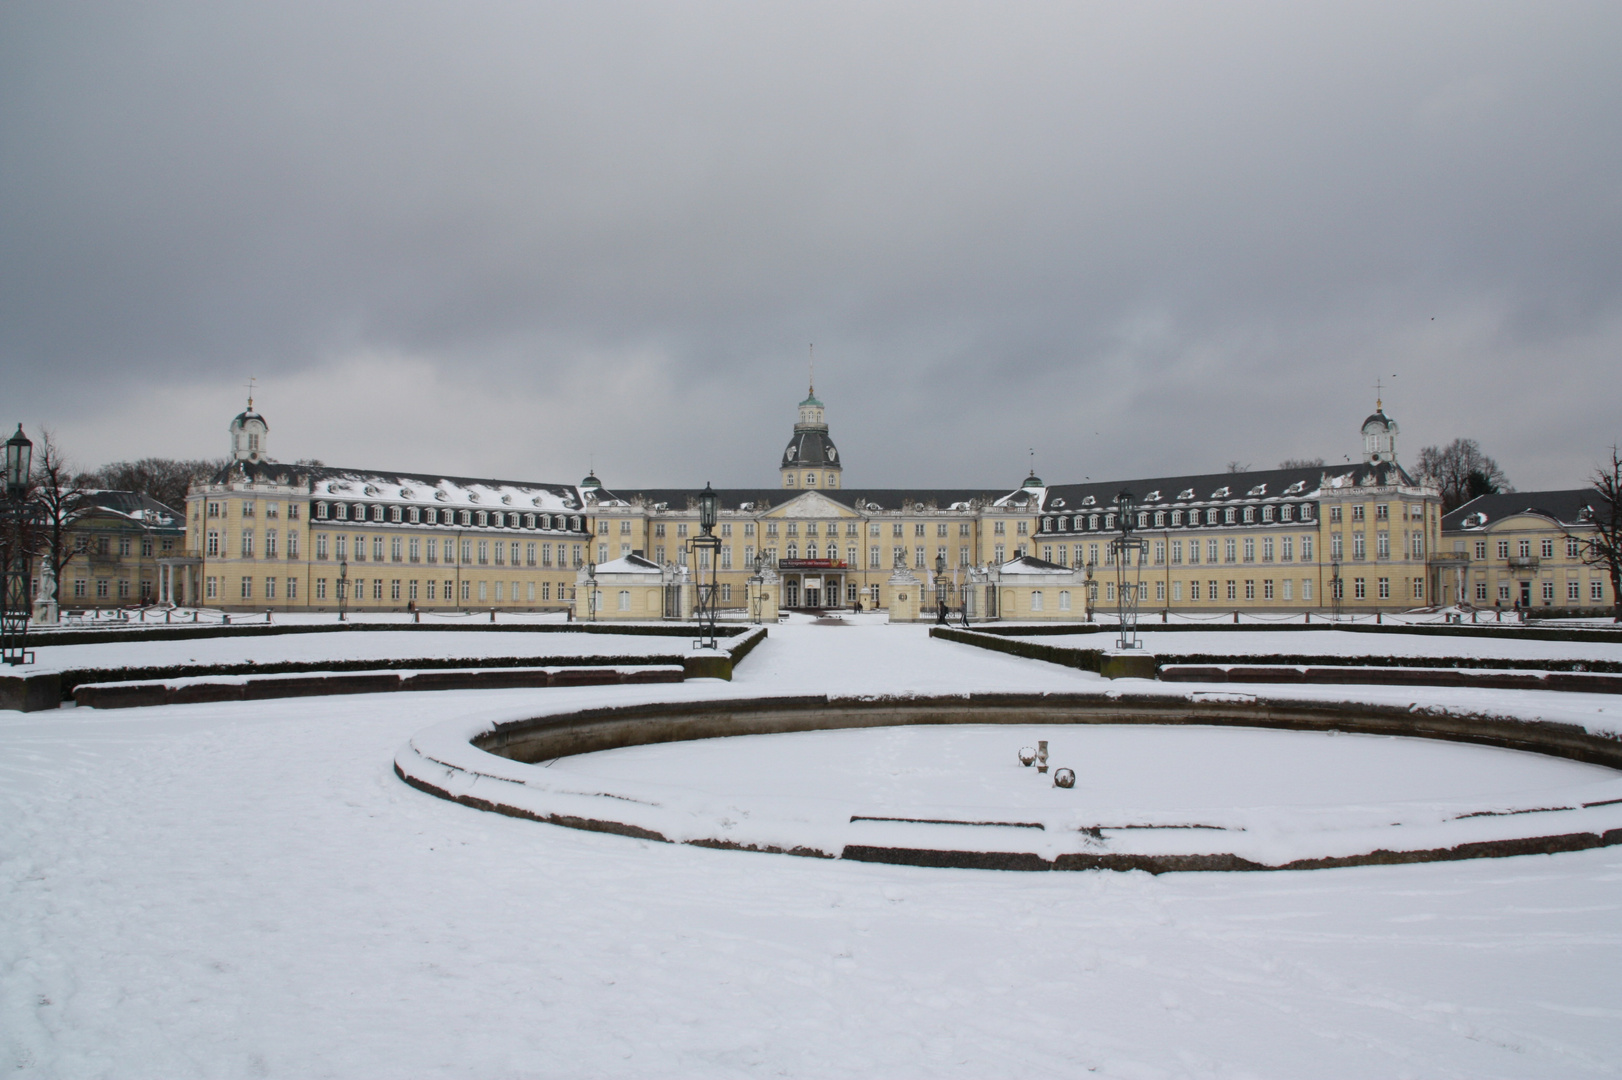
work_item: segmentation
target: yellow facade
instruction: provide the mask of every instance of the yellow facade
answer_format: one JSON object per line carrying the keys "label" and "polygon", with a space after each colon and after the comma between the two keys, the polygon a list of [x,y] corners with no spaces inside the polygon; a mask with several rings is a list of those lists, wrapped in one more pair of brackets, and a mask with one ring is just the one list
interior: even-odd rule
{"label": "yellow facade", "polygon": [[1525,609],[1548,615],[1611,615],[1616,595],[1607,569],[1585,558],[1585,540],[1594,535],[1593,510],[1602,504],[1602,497],[1590,488],[1558,491],[1508,493],[1477,498],[1447,515],[1444,536],[1448,571],[1444,582],[1449,602],[1502,611]]}
{"label": "yellow facade", "polygon": [[[1440,548],[1440,504],[1435,490],[1416,483],[1395,463],[1396,424],[1378,410],[1365,424],[1362,464],[1130,481],[1125,484],[1048,485],[1033,475],[1012,491],[855,489],[847,487],[821,404],[812,393],[802,402],[775,488],[720,490],[715,553],[693,546],[700,528],[696,489],[612,490],[593,474],[577,485],[515,483],[279,465],[265,455],[269,429],[251,408],[232,423],[234,463],[211,483],[195,487],[188,502],[188,540],[198,601],[228,609],[337,610],[342,580],[346,605],[357,610],[567,610],[599,619],[684,618],[671,581],[715,583],[718,607],[742,616],[759,592],[767,609],[888,609],[896,618],[932,615],[942,565],[951,608],[968,603],[976,618],[1085,619],[1090,608],[1114,609],[1119,580],[1109,544],[1119,533],[1120,489],[1132,489],[1132,535],[1144,552],[1129,562],[1141,613],[1354,612],[1394,611],[1437,604],[1450,563]],[[658,587],[618,583],[602,605],[579,594],[585,568],[643,558],[663,575]],[[1023,557],[1051,566],[1054,582],[1012,580]]]}

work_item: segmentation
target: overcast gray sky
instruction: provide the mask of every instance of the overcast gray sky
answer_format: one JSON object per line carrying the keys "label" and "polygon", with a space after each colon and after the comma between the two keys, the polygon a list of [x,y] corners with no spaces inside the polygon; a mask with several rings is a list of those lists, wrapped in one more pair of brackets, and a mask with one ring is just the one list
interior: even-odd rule
{"label": "overcast gray sky", "polygon": [[1622,4],[955,4],[352,4],[3,4],[0,19],[0,419],[49,424],[82,464],[149,455],[216,457],[252,374],[277,458],[570,482],[594,465],[610,484],[770,484],[805,384],[807,343],[816,342],[817,383],[853,486],[1015,485],[1029,458],[1049,482],[1221,469],[1233,459],[1268,468],[1284,457],[1352,456],[1379,377],[1410,463],[1422,445],[1473,435],[1522,488],[1574,485],[1622,431]]}

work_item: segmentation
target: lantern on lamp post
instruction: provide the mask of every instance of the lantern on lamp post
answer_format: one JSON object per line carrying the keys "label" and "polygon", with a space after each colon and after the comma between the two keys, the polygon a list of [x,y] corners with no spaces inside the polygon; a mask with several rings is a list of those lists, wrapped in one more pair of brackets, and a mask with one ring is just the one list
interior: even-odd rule
{"label": "lantern on lamp post", "polygon": [[347,596],[348,564],[346,558],[341,558],[339,564],[339,576],[336,583],[338,592],[339,614],[339,622],[347,622]]}
{"label": "lantern on lamp post", "polygon": [[[689,542],[695,553],[702,553],[695,560],[695,616],[699,626],[700,637],[694,642],[694,648],[718,649],[716,629],[719,592],[717,582],[717,570],[722,542],[714,533],[718,518],[720,498],[708,481],[705,488],[697,497],[700,520],[700,534]],[[709,576],[708,584],[704,581],[706,568]]]}
{"label": "lantern on lamp post", "polygon": [[32,656],[26,649],[28,624],[32,614],[32,600],[30,586],[32,516],[37,508],[27,503],[33,444],[24,433],[20,422],[15,433],[5,444],[4,472],[5,492],[5,523],[3,560],[0,564],[0,657],[5,664],[16,665],[32,663]]}

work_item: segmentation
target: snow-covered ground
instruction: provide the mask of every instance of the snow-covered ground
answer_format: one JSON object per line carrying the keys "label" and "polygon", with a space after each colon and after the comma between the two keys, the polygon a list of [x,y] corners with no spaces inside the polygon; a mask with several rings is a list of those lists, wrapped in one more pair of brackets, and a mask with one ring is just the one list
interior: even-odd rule
{"label": "snow-covered ground", "polygon": [[194,638],[171,641],[136,641],[82,645],[44,646],[34,649],[38,666],[58,669],[172,665],[344,661],[386,661],[417,658],[476,659],[483,657],[539,657],[680,655],[690,651],[691,637],[574,633],[538,633],[491,631],[471,632],[414,630],[407,632],[346,631],[246,637]]}
{"label": "snow-covered ground", "polygon": [[[437,693],[0,716],[0,1063],[17,1076],[519,1077],[646,1076],[1581,1077],[1622,1073],[1622,849],[1500,860],[1271,874],[1014,873],[923,869],[697,849],[556,828],[461,807],[403,786],[390,771],[394,754],[413,734],[447,716],[489,722],[564,706],[782,693],[937,693],[1004,689],[1132,692],[1084,673],[929,639],[921,627],[775,627],[730,683]],[[1416,688],[1289,687],[1286,693],[1471,706],[1615,728],[1616,700],[1587,695]]]}

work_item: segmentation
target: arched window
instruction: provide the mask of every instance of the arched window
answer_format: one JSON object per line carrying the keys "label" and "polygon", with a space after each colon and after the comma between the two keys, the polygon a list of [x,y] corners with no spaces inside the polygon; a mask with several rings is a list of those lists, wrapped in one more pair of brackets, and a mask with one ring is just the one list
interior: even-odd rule
{"label": "arched window", "polygon": [[796,542],[790,541],[786,546],[786,559],[793,560],[798,558],[798,548]]}

